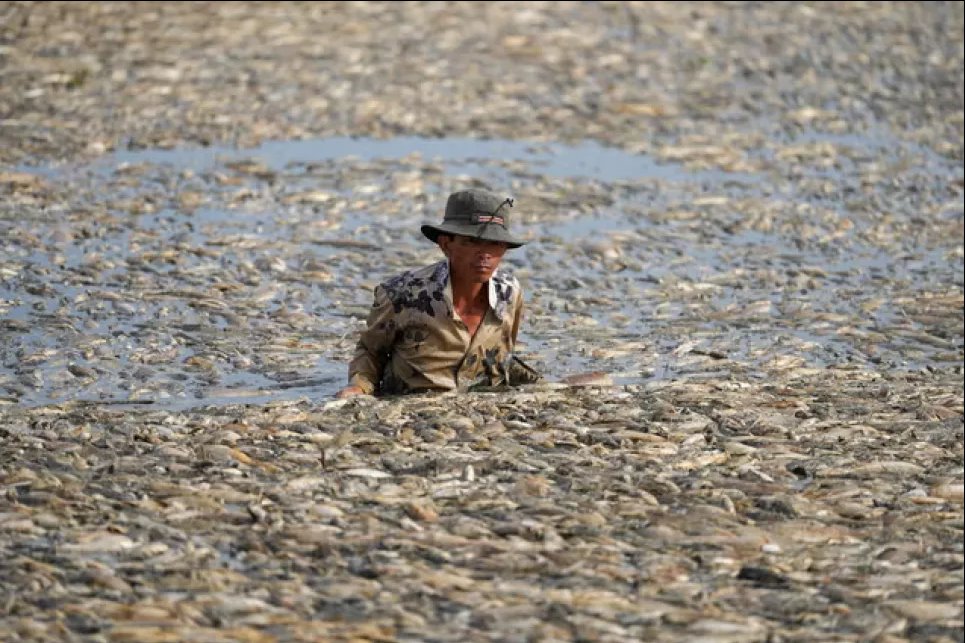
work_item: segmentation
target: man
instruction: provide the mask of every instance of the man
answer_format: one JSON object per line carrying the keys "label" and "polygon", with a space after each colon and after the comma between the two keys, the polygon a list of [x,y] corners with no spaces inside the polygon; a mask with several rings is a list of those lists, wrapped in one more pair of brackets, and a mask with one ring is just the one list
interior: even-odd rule
{"label": "man", "polygon": [[421,232],[440,247],[446,259],[424,268],[405,272],[376,286],[373,306],[349,367],[349,386],[336,393],[339,398],[362,394],[397,394],[466,389],[473,385],[515,384],[536,381],[540,376],[512,355],[521,319],[523,298],[517,279],[497,269],[506,251],[525,244],[509,232],[509,210],[514,203],[485,190],[473,189],[453,193],[448,199],[443,222],[439,225],[422,224]]}

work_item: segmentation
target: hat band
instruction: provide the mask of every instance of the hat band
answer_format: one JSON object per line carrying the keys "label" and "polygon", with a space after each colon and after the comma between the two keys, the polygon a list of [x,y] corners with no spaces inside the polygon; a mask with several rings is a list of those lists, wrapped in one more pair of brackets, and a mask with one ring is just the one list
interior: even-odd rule
{"label": "hat band", "polygon": [[472,219],[472,224],[493,223],[505,227],[504,217],[498,215],[484,214],[475,214]]}

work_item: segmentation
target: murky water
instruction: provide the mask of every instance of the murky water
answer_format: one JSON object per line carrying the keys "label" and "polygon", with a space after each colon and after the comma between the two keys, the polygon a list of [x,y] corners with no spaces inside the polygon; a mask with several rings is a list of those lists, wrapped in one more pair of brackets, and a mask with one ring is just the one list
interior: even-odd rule
{"label": "murky water", "polygon": [[[82,186],[86,196],[73,198],[70,205],[108,213],[89,226],[74,212],[29,220],[29,233],[41,243],[8,247],[23,270],[8,271],[0,282],[0,308],[12,342],[3,348],[2,372],[16,401],[32,405],[76,399],[115,403],[128,401],[178,407],[328,396],[343,385],[347,352],[369,301],[371,283],[432,256],[418,232],[418,223],[439,218],[446,191],[440,188],[414,210],[400,208],[393,197],[400,176],[417,175],[419,182],[405,194],[411,202],[422,183],[477,181],[520,194],[534,191],[578,192],[568,207],[527,218],[527,203],[520,201],[520,226],[534,242],[506,257],[527,288],[531,314],[520,341],[551,379],[586,370],[608,370],[620,384],[684,376],[725,378],[734,366],[752,374],[781,354],[813,368],[869,359],[903,368],[922,368],[962,349],[954,340],[937,337],[922,343],[923,324],[907,317],[907,293],[945,283],[962,285],[962,255],[946,246],[921,247],[912,239],[902,253],[873,241],[879,213],[852,215],[841,193],[812,185],[849,185],[888,147],[889,159],[915,159],[916,182],[942,182],[961,174],[954,164],[901,141],[809,133],[794,144],[826,142],[850,151],[835,167],[813,168],[790,182],[769,172],[696,171],[588,142],[578,146],[464,139],[334,139],[268,143],[248,151],[224,148],[122,151],[86,166],[30,169],[50,181]],[[116,212],[117,205],[190,190],[217,197],[193,207]],[[719,370],[688,364],[689,346],[726,359]],[[214,292],[243,297],[244,316],[229,301],[211,301]],[[961,220],[961,207],[951,204],[937,215]],[[264,354],[250,348],[274,341],[279,344]],[[222,203],[248,200],[252,207],[225,207]],[[812,208],[799,218],[793,211],[802,203]],[[301,274],[321,275],[317,283],[307,283]],[[830,223],[800,221],[820,214]],[[305,317],[288,323],[292,311]]]}

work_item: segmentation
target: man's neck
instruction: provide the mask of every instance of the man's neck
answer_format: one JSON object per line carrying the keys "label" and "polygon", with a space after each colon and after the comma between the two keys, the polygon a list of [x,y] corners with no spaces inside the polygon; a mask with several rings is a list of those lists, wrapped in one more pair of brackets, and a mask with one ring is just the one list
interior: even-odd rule
{"label": "man's neck", "polygon": [[467,306],[477,306],[481,304],[488,304],[488,282],[484,283],[460,280],[457,275],[450,274],[450,284],[452,292],[453,304],[458,308],[463,308]]}

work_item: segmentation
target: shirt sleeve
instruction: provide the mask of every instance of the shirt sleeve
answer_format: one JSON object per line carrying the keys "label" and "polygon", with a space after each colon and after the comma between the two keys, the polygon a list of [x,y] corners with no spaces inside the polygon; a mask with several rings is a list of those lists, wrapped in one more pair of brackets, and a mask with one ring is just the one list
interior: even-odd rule
{"label": "shirt sleeve", "polygon": [[518,289],[518,293],[516,298],[511,337],[512,343],[510,347],[510,351],[514,350],[519,330],[521,324],[524,304],[523,301],[523,294],[521,289]]}
{"label": "shirt sleeve", "polygon": [[360,387],[366,394],[374,394],[378,388],[385,366],[388,361],[396,333],[395,313],[393,304],[382,286],[377,286],[374,293],[374,302],[367,319],[367,327],[361,334],[352,360],[349,366],[349,384]]}

